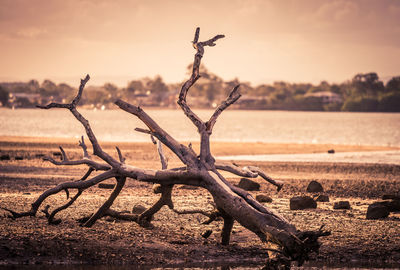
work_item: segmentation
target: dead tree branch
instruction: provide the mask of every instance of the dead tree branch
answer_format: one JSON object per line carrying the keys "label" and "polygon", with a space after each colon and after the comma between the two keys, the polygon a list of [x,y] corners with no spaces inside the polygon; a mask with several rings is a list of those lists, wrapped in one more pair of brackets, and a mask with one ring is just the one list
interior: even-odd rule
{"label": "dead tree branch", "polygon": [[[86,84],[89,79],[89,74],[82,80],[76,97],[69,104],[54,103],[44,106],[37,106],[43,109],[60,108],[68,109],[84,128],[93,148],[93,154],[100,158],[106,164],[95,162],[90,159],[83,137],[79,144],[85,154],[82,160],[69,160],[65,151],[61,147],[62,161],[57,161],[51,158],[46,159],[56,165],[86,165],[90,168],[80,181],[62,183],[42,193],[32,205],[29,211],[20,213],[5,208],[13,219],[24,216],[35,216],[42,202],[50,196],[64,190],[69,194],[69,189],[78,189],[77,193],[69,202],[50,213],[45,210],[49,223],[55,222],[54,217],[56,213],[69,207],[80,195],[82,191],[107,179],[116,178],[117,184],[110,196],[94,214],[87,218],[83,219],[84,226],[91,227],[100,217],[111,216],[144,224],[150,222],[153,216],[164,204],[173,209],[171,194],[172,189],[175,184],[180,184],[203,187],[212,195],[217,212],[209,214],[209,223],[220,215],[224,221],[222,232],[222,244],[227,245],[230,240],[232,228],[235,221],[252,232],[268,245],[268,251],[283,257],[287,261],[292,260],[301,263],[308,258],[309,253],[318,251],[319,246],[318,238],[329,234],[321,229],[317,231],[299,231],[282,216],[256,201],[249,193],[231,184],[220,174],[218,170],[223,170],[242,176],[255,178],[259,176],[280,189],[284,183],[274,180],[257,167],[250,166],[241,168],[233,164],[224,164],[216,162],[210,151],[210,137],[217,120],[221,113],[240,98],[239,85],[235,86],[227,98],[217,108],[209,120],[205,122],[197,116],[187,104],[186,99],[189,90],[200,77],[199,69],[205,46],[216,46],[215,42],[225,36],[219,35],[199,43],[200,29],[197,27],[193,41],[193,46],[196,50],[191,76],[183,85],[179,94],[178,103],[184,113],[191,121],[197,129],[200,136],[200,153],[198,154],[190,147],[181,144],[163,129],[141,108],[118,99],[115,104],[123,110],[136,116],[146,125],[148,129],[135,129],[140,132],[152,135],[158,140],[158,151],[162,165],[160,170],[146,169],[136,167],[125,163],[121,150],[117,147],[119,161],[115,159],[102,149],[87,119],[78,112],[77,107]],[[140,215],[135,215],[118,212],[110,208],[129,178],[136,180],[160,185],[161,197],[154,205]],[[161,143],[167,147],[186,165],[182,168],[167,169],[167,160],[162,151]],[[94,170],[101,170],[105,172],[87,180]],[[269,248],[273,244],[277,248]]]}

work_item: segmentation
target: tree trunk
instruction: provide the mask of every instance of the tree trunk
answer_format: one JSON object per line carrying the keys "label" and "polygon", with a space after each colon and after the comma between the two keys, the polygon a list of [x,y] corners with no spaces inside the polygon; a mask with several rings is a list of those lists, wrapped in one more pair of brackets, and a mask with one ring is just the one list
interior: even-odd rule
{"label": "tree trunk", "polygon": [[[215,42],[225,36],[219,34],[213,38],[203,42],[199,42],[200,29],[197,27],[193,43],[196,52],[191,76],[183,85],[177,102],[185,114],[197,128],[200,138],[200,153],[198,154],[190,147],[181,144],[164,130],[148,115],[140,108],[120,100],[115,102],[121,109],[138,117],[149,129],[135,129],[150,135],[155,144],[158,138],[158,150],[162,166],[161,170],[142,169],[126,164],[121,150],[117,148],[119,160],[114,159],[111,155],[103,151],[88,121],[78,111],[76,107],[80,100],[84,87],[90,78],[88,74],[82,81],[76,96],[69,104],[51,103],[45,106],[38,106],[43,109],[60,108],[68,109],[83,126],[93,148],[93,154],[100,158],[104,163],[97,162],[90,158],[83,137],[79,144],[83,151],[83,159],[70,161],[61,146],[62,161],[57,161],[48,157],[44,159],[56,165],[88,165],[88,172],[79,181],[63,183],[44,192],[33,204],[29,211],[20,213],[7,209],[13,219],[25,216],[35,216],[43,201],[48,197],[61,191],[65,191],[68,199],[70,189],[77,189],[77,194],[67,203],[49,213],[47,206],[44,212],[51,224],[60,223],[53,219],[57,213],[68,208],[86,189],[107,179],[113,178],[117,179],[117,184],[108,199],[96,212],[87,218],[82,219],[84,226],[90,227],[100,218],[107,215],[126,220],[135,221],[142,225],[150,223],[153,216],[165,205],[178,213],[174,208],[171,197],[172,188],[176,184],[182,184],[203,187],[211,193],[218,211],[208,215],[211,221],[218,215],[224,218],[224,226],[222,232],[222,244],[227,245],[230,239],[230,234],[235,221],[256,234],[261,240],[267,244],[270,254],[280,256],[286,264],[290,260],[296,261],[300,264],[308,258],[309,253],[319,251],[318,237],[330,234],[321,230],[300,232],[283,217],[259,203],[247,192],[231,184],[220,174],[218,170],[228,171],[237,175],[254,178],[259,176],[277,187],[278,191],[282,188],[283,183],[273,180],[265,172],[254,166],[240,168],[236,165],[216,162],[210,150],[210,140],[214,126],[219,116],[223,111],[240,98],[239,85],[235,86],[225,101],[218,106],[209,120],[205,122],[196,115],[186,103],[186,97],[190,88],[200,78],[199,69],[205,46],[216,46]],[[155,204],[140,215],[120,213],[110,208],[124,186],[126,179],[132,179],[161,185],[161,197]],[[167,161],[163,154],[161,143],[167,147],[184,163],[186,167],[167,169]],[[91,173],[96,170],[105,171],[94,177],[90,178]],[[199,209],[198,213],[205,213]],[[274,249],[268,246],[274,245]]]}

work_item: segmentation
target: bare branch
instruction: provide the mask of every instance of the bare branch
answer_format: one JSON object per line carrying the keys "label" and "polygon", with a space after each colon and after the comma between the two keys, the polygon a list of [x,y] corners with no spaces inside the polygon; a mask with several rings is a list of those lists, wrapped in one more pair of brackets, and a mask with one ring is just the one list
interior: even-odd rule
{"label": "bare branch", "polygon": [[261,177],[268,182],[276,186],[277,187],[277,191],[280,191],[284,184],[282,181],[272,179],[272,178],[267,175],[264,171],[259,168],[255,166],[250,166],[240,167],[234,164],[218,161],[215,164],[216,169],[227,171],[242,177],[255,178],[259,176]]}
{"label": "bare branch", "polygon": [[79,102],[81,98],[83,91],[84,88],[86,84],[89,81],[90,77],[88,73],[85,78],[81,80],[80,86],[78,92],[76,96],[71,103],[71,104],[74,108]]}
{"label": "bare branch", "polygon": [[60,145],[59,147],[62,154],[62,161],[66,161],[67,162],[69,160],[64,150]]}
{"label": "bare branch", "polygon": [[81,140],[79,142],[79,146],[82,148],[84,155],[85,158],[89,158],[89,155],[87,151],[87,147],[84,141],[84,136],[81,136]]}
{"label": "bare branch", "polygon": [[124,164],[126,159],[125,160],[125,156],[124,158],[123,156],[119,148],[119,147],[116,146],[116,148],[120,162]]}
{"label": "bare branch", "polygon": [[76,107],[80,100],[82,95],[83,90],[90,77],[89,75],[86,75],[85,79],[81,79],[80,87],[76,96],[70,104],[62,104],[52,103],[46,106],[37,106],[42,109],[59,108],[68,108],[78,121],[82,124],[86,131],[88,137],[92,144],[93,149],[93,153],[98,156],[113,167],[118,167],[119,163],[109,155],[102,150],[90,126],[89,121],[82,116],[77,110]]}
{"label": "bare branch", "polygon": [[[194,166],[197,162],[196,155],[192,150],[185,146],[179,143],[171,136],[156,123],[152,118],[139,107],[134,106],[128,103],[121,100],[118,100],[114,103],[118,106],[123,110],[132,114],[138,117],[149,129],[152,135],[154,136],[175,153],[182,162],[187,165],[190,164]],[[138,131],[143,132],[143,129],[135,129]]]}
{"label": "bare branch", "polygon": [[57,225],[58,224],[61,222],[61,219],[59,219],[55,220],[54,218],[57,213],[61,211],[66,209],[74,203],[82,193],[83,191],[79,189],[78,190],[74,197],[71,198],[67,203],[60,207],[59,207],[52,211],[52,213],[48,214],[45,213],[48,220],[48,223],[51,224]]}
{"label": "bare branch", "polygon": [[177,103],[179,104],[184,113],[193,123],[198,129],[200,134],[205,128],[205,124],[190,108],[187,104],[186,99],[187,94],[191,86],[200,78],[199,71],[200,63],[204,53],[204,46],[215,46],[214,42],[219,39],[224,37],[224,35],[218,35],[211,39],[203,42],[198,42],[200,30],[199,26],[196,29],[195,36],[193,42],[193,46],[197,51],[195,55],[191,77],[184,83],[181,89],[178,101]]}
{"label": "bare branch", "polygon": [[104,204],[98,209],[96,213],[91,216],[88,221],[87,221],[82,225],[85,227],[91,227],[99,218],[103,217],[105,212],[111,207],[116,198],[119,194],[124,186],[126,181],[126,177],[116,177],[117,183],[110,196]]}
{"label": "bare branch", "polygon": [[109,164],[99,163],[94,161],[90,159],[73,160],[61,161],[57,161],[50,157],[44,157],[43,160],[48,161],[55,165],[72,165],[70,166],[79,165],[87,165],[95,169],[96,170],[103,170],[103,171],[111,169],[111,166],[107,165]]}
{"label": "bare branch", "polygon": [[86,173],[80,180],[81,181],[86,180],[95,169],[93,167],[89,167],[88,171]]}
{"label": "bare branch", "polygon": [[21,212],[19,213],[5,208],[1,208],[11,213],[11,218],[18,218],[26,216],[35,216],[40,206],[45,199],[50,196],[58,193],[63,190],[68,189],[77,189],[82,190],[86,189],[103,181],[110,178],[117,176],[114,170],[110,170],[96,176],[89,180],[76,182],[65,182],[47,190],[39,196],[39,198],[31,205],[31,209],[26,212]]}
{"label": "bare branch", "polygon": [[143,133],[152,135],[153,134],[150,130],[139,128],[135,128],[135,131]]}
{"label": "bare branch", "polygon": [[208,122],[206,122],[206,131],[211,135],[214,126],[217,120],[217,119],[222,112],[241,97],[241,95],[238,91],[238,89],[240,85],[236,85],[229,95],[226,100],[219,105],[212,116],[210,118]]}

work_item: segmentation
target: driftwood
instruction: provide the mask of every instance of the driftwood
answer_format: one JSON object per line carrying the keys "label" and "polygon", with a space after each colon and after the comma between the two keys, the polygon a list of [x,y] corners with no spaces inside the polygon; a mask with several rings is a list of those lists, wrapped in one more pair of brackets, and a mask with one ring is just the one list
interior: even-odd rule
{"label": "driftwood", "polygon": [[[193,149],[178,142],[162,128],[141,108],[120,100],[114,103],[121,109],[137,117],[146,125],[148,129],[135,129],[139,132],[150,134],[157,147],[162,165],[162,169],[145,169],[126,164],[122,152],[117,148],[119,160],[115,159],[102,149],[87,119],[78,111],[77,106],[81,98],[84,87],[90,78],[88,74],[82,81],[77,94],[71,103],[62,104],[58,103],[51,103],[45,106],[37,106],[43,109],[59,108],[68,109],[83,126],[92,146],[94,155],[101,159],[101,163],[93,160],[88,153],[83,137],[79,144],[83,151],[83,158],[79,160],[70,160],[61,146],[62,161],[57,161],[49,157],[44,159],[56,165],[86,165],[88,169],[87,173],[79,180],[60,184],[42,193],[27,212],[16,212],[10,209],[5,209],[10,213],[10,217],[14,219],[26,216],[35,216],[44,200],[48,197],[60,192],[65,191],[69,201],[64,205],[49,212],[50,206],[45,207],[44,212],[50,224],[58,224],[61,220],[55,218],[56,214],[72,205],[86,189],[111,178],[115,178],[116,184],[109,197],[97,211],[88,217],[81,219],[82,226],[87,227],[93,226],[98,219],[107,216],[133,221],[145,226],[150,225],[153,216],[164,204],[180,214],[201,213],[209,217],[208,222],[212,222],[217,217],[223,217],[222,244],[228,245],[230,238],[232,227],[235,221],[256,234],[268,247],[271,262],[270,266],[274,268],[273,258],[280,258],[279,263],[283,262],[288,266],[290,261],[297,261],[300,265],[306,260],[311,252],[318,252],[319,245],[318,237],[330,234],[321,229],[314,231],[299,231],[282,216],[256,201],[249,193],[231,184],[219,173],[220,169],[241,176],[254,178],[259,176],[277,187],[278,191],[282,188],[283,183],[275,181],[259,168],[250,166],[241,168],[233,164],[216,162],[210,151],[210,138],[215,124],[220,114],[240,98],[239,85],[235,86],[226,99],[216,109],[208,121],[203,121],[191,110],[186,101],[186,97],[192,85],[200,78],[199,69],[205,46],[215,46],[216,41],[225,36],[218,35],[206,41],[200,42],[199,37],[200,28],[196,28],[193,45],[196,50],[191,77],[183,85],[177,102],[185,114],[196,127],[200,136],[200,153],[196,153]],[[154,190],[161,195],[159,200],[151,207],[140,214],[120,213],[111,209],[112,204],[123,188],[127,179],[155,183]],[[181,184],[205,188],[211,193],[215,206],[215,212],[207,213],[200,210],[188,212],[176,210],[172,202],[171,191],[176,184]],[[185,167],[168,169],[167,161],[163,154],[162,145],[166,146],[181,160]],[[72,188],[78,191],[73,197],[69,199],[69,192]],[[93,171],[104,171],[94,177],[89,177]]]}

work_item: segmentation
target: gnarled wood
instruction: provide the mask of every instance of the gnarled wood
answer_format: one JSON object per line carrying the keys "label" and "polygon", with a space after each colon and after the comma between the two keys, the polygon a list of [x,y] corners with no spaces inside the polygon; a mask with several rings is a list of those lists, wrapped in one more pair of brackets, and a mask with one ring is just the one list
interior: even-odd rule
{"label": "gnarled wood", "polygon": [[[92,216],[82,219],[84,226],[90,227],[100,218],[104,216],[111,216],[140,223],[150,222],[153,215],[165,205],[178,213],[189,213],[189,211],[181,211],[174,209],[171,197],[171,192],[174,185],[179,184],[197,186],[207,189],[213,197],[215,207],[218,211],[209,214],[204,212],[209,218],[209,223],[220,215],[223,219],[222,244],[229,244],[232,228],[235,221],[256,234],[263,241],[268,245],[275,245],[274,249],[268,246],[269,253],[283,257],[285,261],[293,260],[300,264],[307,259],[310,252],[317,252],[319,247],[318,238],[330,234],[321,229],[317,231],[299,231],[282,216],[256,201],[249,193],[231,184],[217,170],[224,170],[240,176],[251,177],[260,177],[277,187],[278,191],[282,188],[283,182],[274,180],[261,170],[255,166],[241,167],[231,164],[216,162],[210,150],[210,138],[214,126],[220,114],[240,98],[239,85],[234,88],[226,99],[217,108],[209,120],[205,122],[193,112],[186,102],[186,98],[190,89],[200,76],[199,69],[205,46],[216,46],[215,42],[225,36],[219,35],[199,43],[200,29],[197,27],[192,45],[196,51],[191,76],[183,85],[179,94],[178,103],[184,113],[188,117],[198,130],[200,138],[200,153],[196,153],[192,148],[181,144],[163,129],[141,108],[120,100],[114,103],[121,109],[136,116],[149,128],[136,130],[155,137],[168,148],[184,163],[186,167],[167,169],[167,161],[162,152],[161,144],[157,145],[162,166],[160,170],[138,168],[125,163],[121,150],[117,148],[119,160],[115,159],[102,149],[87,119],[79,113],[77,107],[86,83],[90,78],[88,74],[81,82],[78,93],[71,103],[66,104],[52,103],[48,105],[39,107],[43,109],[59,108],[68,109],[84,128],[93,148],[93,153],[106,163],[93,162],[90,158],[83,137],[80,143],[84,153],[83,158],[75,161],[69,160],[65,151],[61,147],[62,161],[56,161],[51,158],[45,159],[56,165],[86,165],[90,168],[80,181],[62,183],[44,192],[33,204],[29,211],[20,213],[7,209],[13,219],[25,216],[35,216],[41,204],[46,198],[63,190],[69,195],[69,189],[77,189],[78,193],[67,203],[50,213],[45,209],[45,213],[50,222],[54,222],[54,215],[72,204],[80,194],[84,190],[107,179],[113,178],[117,179],[117,185],[106,202]],[[110,208],[124,186],[126,179],[132,179],[161,185],[161,197],[154,205],[140,215],[129,214],[115,211]],[[92,178],[88,179],[93,170],[103,170],[104,172]],[[195,212],[200,213],[201,209]]]}

